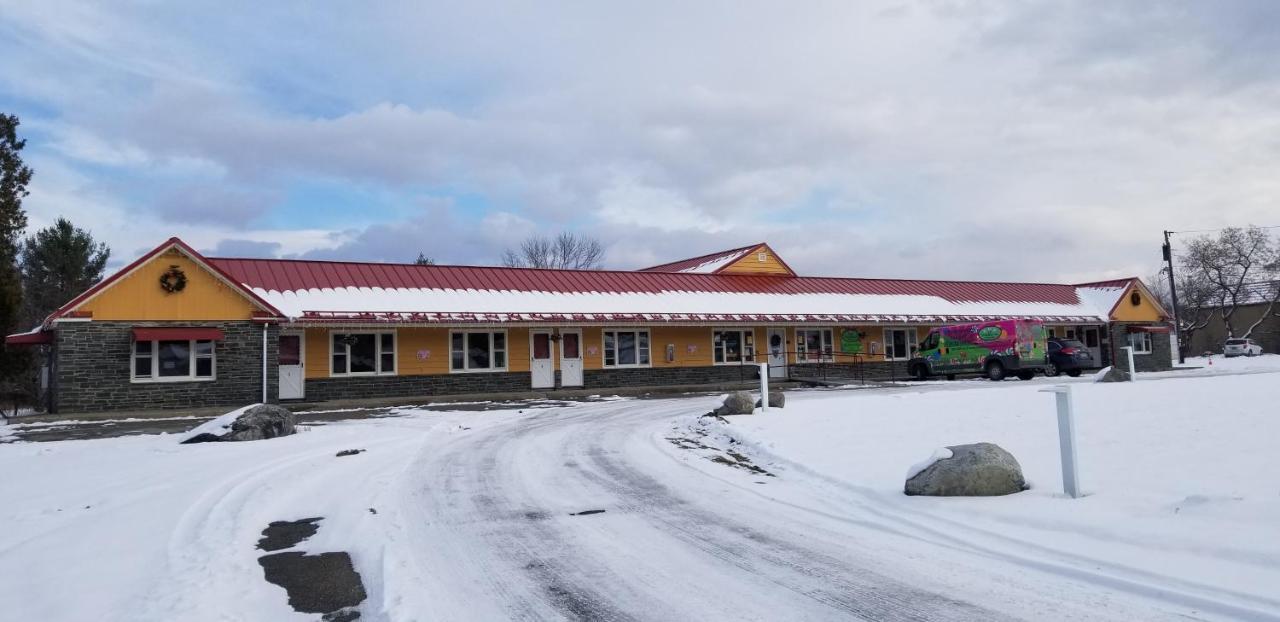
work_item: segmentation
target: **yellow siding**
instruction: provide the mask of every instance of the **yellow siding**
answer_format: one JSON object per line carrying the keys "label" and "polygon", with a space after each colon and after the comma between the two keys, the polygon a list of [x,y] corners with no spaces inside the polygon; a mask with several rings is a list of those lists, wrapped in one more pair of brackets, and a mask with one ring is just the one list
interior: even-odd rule
{"label": "yellow siding", "polygon": [[[92,312],[93,320],[135,321],[144,320],[202,321],[251,319],[257,308],[243,294],[220,281],[211,273],[174,249],[159,255],[110,285],[97,295],[80,306],[78,310]],[[160,286],[159,279],[172,266],[177,266],[186,274],[187,282],[182,292],[168,293]]]}
{"label": "yellow siding", "polygon": [[792,274],[768,247],[762,245],[723,269],[721,273],[730,274],[778,275],[786,276]]}
{"label": "yellow siding", "polygon": [[305,375],[307,379],[328,377],[330,373],[329,346],[329,330],[325,328],[309,328],[305,330],[305,351],[304,355],[305,367]]}
{"label": "yellow siding", "polygon": [[599,327],[588,327],[583,329],[582,347],[583,365],[584,370],[598,370],[603,368],[603,354],[602,335],[603,329]]}
{"label": "yellow siding", "polygon": [[[1152,303],[1147,294],[1136,286],[1131,286],[1124,294],[1111,317],[1112,321],[1129,322],[1159,322],[1163,319],[1159,309]],[[1134,291],[1138,292],[1141,299],[1139,305],[1132,305],[1131,298]]]}
{"label": "yellow siding", "polygon": [[444,374],[449,372],[449,359],[450,355],[449,330],[442,328],[415,328],[397,328],[397,356],[398,374],[403,375],[419,375]]}
{"label": "yellow siding", "polygon": [[[530,358],[531,354],[529,328],[512,328],[507,330],[508,350],[508,370],[512,372],[530,372]],[[553,352],[553,359],[558,358],[558,354]],[[553,344],[553,348],[557,348],[558,344]]]}

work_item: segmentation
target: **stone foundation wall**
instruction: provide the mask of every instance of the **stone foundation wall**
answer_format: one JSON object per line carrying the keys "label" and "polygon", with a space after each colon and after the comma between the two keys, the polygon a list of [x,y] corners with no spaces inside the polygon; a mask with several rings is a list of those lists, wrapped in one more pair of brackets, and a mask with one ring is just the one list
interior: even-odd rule
{"label": "stone foundation wall", "polygon": [[[171,323],[89,321],[59,323],[55,333],[52,408],[54,412],[91,412],[95,411],[169,409],[212,406],[239,406],[262,401],[263,325],[252,322],[183,322],[184,327],[215,327],[223,330],[225,339],[215,345],[215,380],[138,383],[131,381],[132,328],[147,326],[175,326]],[[276,360],[278,345],[278,327],[269,325],[267,344],[268,399],[274,401],[277,395],[278,371]]]}

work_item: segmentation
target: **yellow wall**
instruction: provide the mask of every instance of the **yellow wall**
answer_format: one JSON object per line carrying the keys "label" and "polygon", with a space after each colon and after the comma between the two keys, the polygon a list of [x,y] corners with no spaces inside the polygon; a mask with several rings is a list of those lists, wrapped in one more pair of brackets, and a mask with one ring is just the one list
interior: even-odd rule
{"label": "yellow wall", "polygon": [[[1157,322],[1162,321],[1162,315],[1160,311],[1151,301],[1147,294],[1136,286],[1131,286],[1125,292],[1111,317],[1112,321],[1133,322]],[[1140,304],[1136,306],[1132,304],[1130,299],[1133,291],[1138,291],[1141,298]]]}
{"label": "yellow wall", "polygon": [[[791,273],[767,246],[762,245],[735,262],[724,268],[721,273],[732,274],[779,275],[790,275]],[[763,252],[765,261],[760,261],[760,256]]]}
{"label": "yellow wall", "polygon": [[[354,331],[394,331],[397,335],[397,375],[432,375],[449,373],[450,341],[450,330],[445,328],[400,327],[399,328],[374,328],[350,329]],[[305,329],[305,378],[325,378],[330,376],[330,335],[333,329],[326,327]],[[529,372],[529,331],[524,328],[507,328],[507,343],[508,372]]]}
{"label": "yellow wall", "polygon": [[[248,320],[257,309],[243,294],[220,281],[212,274],[174,249],[155,257],[132,272],[116,281],[79,307],[78,311],[90,311],[94,320],[111,320],[124,321],[147,320],[199,321],[210,320]],[[182,292],[170,293],[163,290],[158,280],[172,265],[176,265],[186,274],[187,282]]]}

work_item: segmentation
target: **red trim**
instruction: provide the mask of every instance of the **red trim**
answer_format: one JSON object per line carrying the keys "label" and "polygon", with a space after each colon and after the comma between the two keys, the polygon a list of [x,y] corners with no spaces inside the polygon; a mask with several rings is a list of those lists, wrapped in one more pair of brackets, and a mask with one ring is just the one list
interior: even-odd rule
{"label": "red trim", "polygon": [[1168,326],[1130,326],[1126,329],[1131,333],[1172,333],[1172,327]]}
{"label": "red trim", "polygon": [[31,332],[5,336],[4,341],[6,345],[45,345],[53,343],[53,334],[45,331]]}
{"label": "red trim", "polygon": [[1007,319],[1020,319],[1058,322],[1095,323],[1100,319],[1089,316],[1019,316],[929,315],[803,314],[680,314],[658,313],[562,313],[426,312],[360,312],[356,313],[307,311],[296,321],[306,324],[383,324],[392,323],[415,324],[537,324],[550,323],[609,324],[750,323],[821,323],[825,324],[882,323],[928,323],[939,324]]}
{"label": "red trim", "polygon": [[207,340],[220,341],[224,339],[223,331],[217,328],[203,327],[134,327],[132,331],[133,341],[172,340]]}
{"label": "red trim", "polygon": [[191,259],[210,271],[222,277],[243,295],[271,313],[276,317],[284,317],[280,311],[253,292],[243,286],[242,282],[234,278],[224,270],[206,259],[201,254],[177,237],[171,238],[110,276],[99,282],[57,309],[43,322],[46,327],[52,320],[62,317],[82,317],[81,312],[72,311],[79,305],[97,293],[103,290],[144,263],[174,247],[178,248]]}

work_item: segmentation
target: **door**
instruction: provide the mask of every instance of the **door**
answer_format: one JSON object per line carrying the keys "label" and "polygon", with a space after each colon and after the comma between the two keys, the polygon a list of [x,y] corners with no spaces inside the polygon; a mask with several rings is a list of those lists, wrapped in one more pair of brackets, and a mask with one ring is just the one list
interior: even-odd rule
{"label": "door", "polygon": [[769,328],[767,332],[769,374],[771,379],[788,378],[786,339],[785,334],[785,329],[779,328]]}
{"label": "door", "polygon": [[1100,328],[1096,327],[1087,327],[1083,329],[1083,343],[1090,352],[1092,356],[1094,365],[1100,367],[1105,365],[1102,358],[1102,353],[1100,335]]}
{"label": "door", "polygon": [[551,349],[551,334],[549,330],[532,330],[530,334],[531,345],[530,349],[531,355],[530,361],[531,381],[532,388],[554,388],[554,366]]}
{"label": "door", "polygon": [[583,364],[581,350],[581,330],[561,330],[560,355],[561,385],[565,387],[583,387]]}
{"label": "door", "polygon": [[278,340],[278,367],[279,382],[278,393],[279,399],[300,399],[304,397],[305,376],[304,371],[304,350],[305,344],[302,335],[297,333],[280,333]]}

